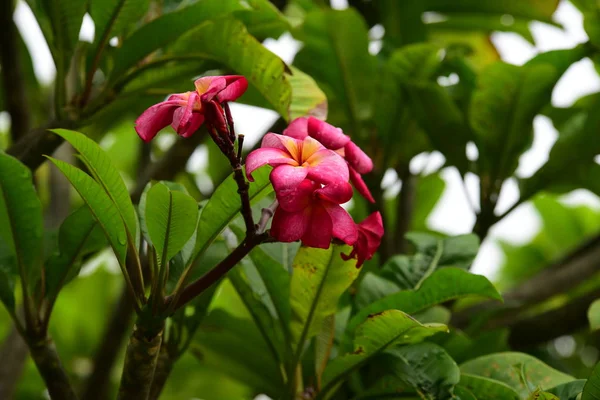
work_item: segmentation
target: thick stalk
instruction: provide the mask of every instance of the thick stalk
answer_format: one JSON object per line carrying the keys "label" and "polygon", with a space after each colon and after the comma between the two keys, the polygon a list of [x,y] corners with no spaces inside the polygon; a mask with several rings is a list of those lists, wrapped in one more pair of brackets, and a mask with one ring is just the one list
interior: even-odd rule
{"label": "thick stalk", "polygon": [[0,349],[0,375],[0,399],[9,399],[13,398],[14,392],[23,370],[28,353],[28,349],[26,344],[16,327],[13,326],[4,340]]}
{"label": "thick stalk", "polygon": [[33,340],[29,341],[29,347],[32,358],[47,387],[51,400],[76,400],[77,398],[70,383],[67,375],[61,363],[57,353],[56,348],[52,340],[48,336],[44,339],[40,340]]}
{"label": "thick stalk", "polygon": [[150,393],[155,370],[161,345],[163,333],[161,329],[157,334],[147,334],[136,325],[129,342],[125,358],[125,362],[118,395],[117,400],[147,400]]}
{"label": "thick stalk", "polygon": [[176,361],[176,357],[172,355],[168,349],[168,346],[162,345],[160,351],[152,384],[150,392],[149,400],[158,400],[163,389]]}

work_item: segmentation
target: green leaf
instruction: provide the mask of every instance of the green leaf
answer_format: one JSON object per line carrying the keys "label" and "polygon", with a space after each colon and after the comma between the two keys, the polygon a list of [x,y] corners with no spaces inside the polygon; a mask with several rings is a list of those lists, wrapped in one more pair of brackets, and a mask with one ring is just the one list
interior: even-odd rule
{"label": "green leaf", "polygon": [[[232,174],[223,181],[215,191],[202,211],[198,225],[198,230],[193,259],[203,253],[212,242],[221,232],[237,215],[241,209],[241,204],[239,196],[237,192],[237,185],[234,180]],[[250,201],[257,201],[268,194],[273,190],[269,180],[270,168],[261,168],[253,173],[254,182],[251,182],[249,188],[249,195]]]}
{"label": "green leaf", "polygon": [[514,32],[520,35],[533,45],[535,44],[533,36],[529,28],[529,20],[522,18],[514,18],[511,25],[503,23],[502,14],[490,15],[470,13],[452,13],[444,20],[431,22],[427,24],[427,28],[439,31],[481,31],[491,33],[495,31],[508,32]]}
{"label": "green leaf", "polygon": [[533,137],[533,119],[550,100],[552,90],[560,76],[557,69],[549,63],[535,63],[523,66],[515,66],[499,62],[491,65],[482,71],[478,79],[477,89],[473,92],[470,109],[470,122],[473,128],[480,154],[479,158],[482,170],[490,174],[492,179],[503,179],[511,175],[516,169],[519,157],[531,144]]}
{"label": "green leaf", "polygon": [[590,329],[592,330],[596,330],[600,329],[600,300],[595,300],[590,306],[587,313],[589,322],[590,324]]}
{"label": "green leaf", "polygon": [[501,301],[501,296],[490,282],[483,276],[472,274],[461,269],[453,268],[444,268],[438,270],[425,280],[418,290],[408,290],[395,293],[381,299],[363,308],[349,320],[346,332],[351,335],[359,324],[366,320],[369,315],[392,309],[402,310],[410,315],[446,301],[472,295],[482,296]]}
{"label": "green leaf", "polygon": [[331,245],[329,249],[322,249],[303,247],[299,249],[294,260],[290,292],[290,299],[292,314],[290,325],[295,351],[300,352],[305,342],[319,332],[324,318],[335,313],[339,299],[357,277],[360,271],[356,266],[356,260],[352,259],[345,261],[341,258],[341,253],[349,253],[351,249],[347,246]]}
{"label": "green leaf", "polygon": [[335,333],[335,313],[324,318],[319,331],[315,338],[315,354],[314,358],[315,366],[315,375],[318,383],[318,387],[321,387],[322,376],[327,365],[334,345]]}
{"label": "green leaf", "polygon": [[191,197],[183,192],[170,190],[167,186],[161,183],[157,183],[147,192],[145,208],[145,220],[149,235],[160,259],[166,261],[170,260],[184,247],[188,240],[194,233],[196,229],[196,222],[198,219],[198,206],[195,200]]}
{"label": "green leaf", "polygon": [[312,77],[291,65],[292,74],[287,77],[292,89],[292,96],[289,110],[290,120],[307,115],[311,115],[323,120],[327,118],[328,104],[327,98],[316,83]]}
{"label": "green leaf", "polygon": [[559,384],[566,383],[574,380],[574,378],[550,367],[534,357],[523,353],[511,352],[506,352],[487,355],[466,362],[460,365],[461,372],[468,374],[480,376],[503,382],[515,390],[522,398],[526,398],[532,390],[539,387],[544,390],[548,389]]}
{"label": "green leaf", "polygon": [[58,244],[58,252],[52,255],[47,262],[46,271],[46,287],[47,297],[53,298],[63,286],[75,277],[79,271],[80,261],[83,256],[98,251],[106,246],[107,242],[103,232],[99,224],[92,214],[87,206],[82,206],[67,217],[61,225],[59,231]]}
{"label": "green leaf", "polygon": [[94,46],[93,51],[94,57],[99,57],[99,55],[108,44],[108,42],[112,37],[119,36],[126,30],[141,19],[148,9],[150,0],[90,0],[89,12],[94,22],[95,30]]}
{"label": "green leaf", "polygon": [[454,394],[456,399],[459,400],[477,400],[477,398],[465,387],[460,385],[456,385],[454,390]]}
{"label": "green leaf", "polygon": [[4,241],[10,253],[14,254],[19,273],[29,287],[33,287],[41,276],[42,261],[41,257],[43,240],[42,207],[33,184],[31,173],[28,168],[16,159],[0,151],[0,241]]}
{"label": "green leaf", "polygon": [[354,137],[366,139],[368,133],[362,125],[373,116],[372,103],[374,96],[374,82],[376,78],[375,59],[368,52],[368,36],[367,27],[360,14],[350,7],[345,10],[321,10],[307,15],[300,34],[304,46],[296,56],[294,62],[301,70],[312,76],[326,93],[331,114],[328,120],[335,125],[343,128],[346,133]]}
{"label": "green leaf", "polygon": [[208,21],[189,31],[178,40],[173,46],[170,53],[192,56],[200,51],[199,57],[206,57],[224,64],[232,69],[237,73],[244,75],[248,80],[265,98],[271,105],[284,119],[289,120],[292,91],[286,72],[287,67],[281,59],[267,49],[252,36],[248,32],[242,22],[232,18],[221,18],[212,21]]}
{"label": "green leaf", "polygon": [[449,2],[442,0],[429,0],[427,3],[427,11],[435,11],[445,13],[452,13],[461,12],[502,15],[507,14],[517,17],[542,21],[545,22],[552,22],[551,18],[559,3],[557,0],[548,1],[532,0],[509,0],[501,2],[482,2],[475,0],[460,0]]}
{"label": "green leaf", "polygon": [[0,260],[0,299],[7,309],[12,315],[15,311],[15,298],[14,294],[15,288],[15,283],[14,276],[6,265],[4,264],[5,260]]}
{"label": "green leaf", "polygon": [[389,368],[390,373],[402,382],[409,385],[415,389],[422,399],[442,400],[453,398],[452,392],[454,387],[460,381],[460,371],[457,364],[446,352],[442,347],[432,343],[423,342],[417,344],[390,349],[384,352],[385,358],[381,362]]}
{"label": "green leaf", "polygon": [[581,397],[581,400],[596,400],[600,399],[600,362],[594,368],[590,376],[585,384]]}
{"label": "green leaf", "polygon": [[542,391],[541,389],[536,389],[535,391],[531,393],[527,400],[561,400],[561,399],[550,393]]}
{"label": "green leaf", "polygon": [[421,342],[427,337],[439,332],[447,331],[447,326],[439,324],[429,324],[423,325],[403,312],[395,310],[389,310],[371,316],[357,328],[353,352],[336,358],[329,363],[323,374],[323,388],[318,398],[324,398],[328,391],[332,389],[343,379],[354,370],[363,365],[380,352],[390,347]]}
{"label": "green leaf", "polygon": [[84,172],[65,162],[46,156],[67,178],[88,206],[91,212],[102,228],[105,233],[119,263],[122,267],[125,266],[125,261],[127,250],[127,232],[122,218],[117,207],[109,196],[97,182]]}
{"label": "green leaf", "polygon": [[465,388],[471,392],[475,396],[477,400],[519,400],[520,398],[518,393],[509,386],[502,382],[495,380],[479,376],[461,373],[460,386]]}
{"label": "green leaf", "polygon": [[243,10],[244,8],[239,0],[203,0],[191,5],[163,15],[140,27],[125,39],[122,46],[116,50],[114,67],[111,72],[113,78],[119,78],[122,74],[135,65],[146,56],[162,47],[172,43],[189,30],[208,20],[227,15],[231,12],[237,10]]}
{"label": "green leaf", "polygon": [[268,37],[277,38],[283,33],[290,30],[290,24],[285,16],[279,10],[275,5],[268,0],[246,0],[242,9],[234,12],[235,17],[243,22],[247,27],[249,32],[259,40],[263,40]]}
{"label": "green leaf", "polygon": [[138,226],[138,220],[126,186],[118,170],[112,161],[105,152],[98,144],[81,133],[62,129],[56,129],[51,131],[63,138],[73,146],[81,155],[84,162],[92,175],[109,197],[115,205],[125,224],[129,240],[136,244],[136,249],[139,241]]}
{"label": "green leaf", "polygon": [[275,398],[281,391],[282,385],[280,369],[278,365],[273,362],[263,338],[252,321],[235,317],[220,309],[215,309],[204,320],[195,336],[192,352],[200,358],[200,362],[215,369],[224,371],[229,375],[255,389],[257,393],[264,393]]}
{"label": "green leaf", "polygon": [[576,400],[578,396],[582,392],[585,385],[586,381],[585,379],[581,379],[573,381],[567,383],[561,384],[547,390],[547,392],[555,395],[561,400]]}

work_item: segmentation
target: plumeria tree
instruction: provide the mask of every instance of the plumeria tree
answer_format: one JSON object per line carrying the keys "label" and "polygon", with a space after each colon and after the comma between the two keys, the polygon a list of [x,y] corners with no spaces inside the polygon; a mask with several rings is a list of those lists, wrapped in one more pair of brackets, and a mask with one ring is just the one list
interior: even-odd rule
{"label": "plumeria tree", "polygon": [[[11,121],[0,133],[0,299],[6,312],[1,314],[0,399],[251,399],[260,396],[275,399],[600,399],[597,332],[600,313],[597,272],[599,219],[597,210],[563,205],[557,195],[582,188],[598,195],[598,94],[587,95],[565,109],[551,105],[552,92],[568,68],[583,59],[598,61],[598,4],[593,1],[572,1],[581,13],[589,40],[572,48],[543,52],[519,66],[502,62],[489,35],[506,30],[532,42],[531,22],[553,25],[559,1],[350,0],[347,8],[333,10],[329,1],[203,0],[31,0],[2,3],[0,47],[0,108]],[[496,285],[469,270],[491,228],[525,202],[531,202],[544,221],[540,233],[525,247],[501,243],[506,258]],[[454,236],[432,229],[428,219],[446,187],[441,171],[456,173],[476,220],[471,233]],[[52,85],[38,83],[31,55],[13,18],[16,6],[31,11],[57,70]],[[545,164],[530,177],[517,174],[518,159],[532,145],[534,117],[546,116],[560,133]],[[271,110],[278,118],[255,138],[250,129],[267,119],[240,104]],[[267,49],[276,40],[301,48],[289,63]],[[520,198],[507,210],[498,210],[498,197],[516,180]],[[413,160],[442,154],[443,164],[419,171]],[[89,42],[79,38],[83,20],[93,21],[94,37]],[[477,196],[465,183],[476,177]]]}

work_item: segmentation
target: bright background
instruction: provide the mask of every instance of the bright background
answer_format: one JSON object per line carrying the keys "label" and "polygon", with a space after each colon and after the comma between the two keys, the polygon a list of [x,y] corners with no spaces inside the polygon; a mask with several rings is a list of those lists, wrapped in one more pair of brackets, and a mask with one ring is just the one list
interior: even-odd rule
{"label": "bright background", "polygon": [[[562,0],[555,14],[555,21],[562,25],[564,29],[533,21],[530,26],[537,45],[532,45],[515,33],[494,33],[492,39],[504,60],[520,66],[541,51],[570,48],[589,39],[583,29],[583,15],[568,1]],[[478,197],[478,182],[474,174],[468,177],[466,191],[462,184],[459,174],[453,167],[442,170],[442,176],[446,182],[446,189],[428,221],[432,229],[453,234],[470,233],[476,218],[466,196],[475,201]],[[475,262],[473,271],[493,278],[502,262],[502,253],[495,240],[501,239],[516,244],[527,243],[540,229],[540,220],[532,205],[527,203],[520,206],[492,228]],[[14,18],[34,60],[35,74],[43,85],[53,81],[56,72],[50,53],[32,13],[24,1],[19,0]],[[590,60],[584,59],[570,67],[554,89],[552,100],[554,106],[568,106],[581,96],[600,90],[600,80]],[[548,118],[538,115],[534,122],[534,141],[531,149],[521,156],[516,174],[520,177],[529,177],[546,161],[550,150],[557,138],[557,133]],[[252,146],[278,117],[275,112],[242,105],[234,105],[233,111],[239,131],[247,136],[247,146]],[[300,46],[288,34],[277,40],[267,40],[264,45],[290,63]],[[415,173],[435,170],[443,164],[444,158],[439,152],[419,154],[411,163],[411,170]],[[578,190],[562,197],[561,201],[570,204],[585,204],[596,209],[600,209],[600,199],[588,191]],[[515,181],[508,180],[502,189],[497,209],[500,213],[508,209],[518,198],[518,189]],[[193,169],[200,168],[206,164],[206,151],[201,146],[190,160],[188,168]],[[93,21],[86,15],[80,34],[82,40],[92,41],[94,33]],[[389,172],[382,183],[392,194],[399,189],[395,173]],[[333,0],[334,8],[347,8],[347,0]],[[10,122],[7,113],[0,112],[0,127]],[[374,39],[370,50],[377,53],[379,45]],[[371,32],[375,38],[381,29],[374,27]],[[472,147],[469,151],[471,157],[476,157],[476,149]]]}

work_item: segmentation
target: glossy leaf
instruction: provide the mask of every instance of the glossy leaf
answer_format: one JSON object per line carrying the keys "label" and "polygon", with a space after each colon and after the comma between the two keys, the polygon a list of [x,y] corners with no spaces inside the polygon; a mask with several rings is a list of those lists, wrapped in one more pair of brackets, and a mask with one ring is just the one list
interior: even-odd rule
{"label": "glossy leaf", "polygon": [[492,379],[470,374],[461,373],[460,386],[465,388],[475,396],[477,400],[519,400],[520,398],[518,393],[509,386],[502,382]]}
{"label": "glossy leaf", "polygon": [[195,200],[191,197],[183,192],[170,190],[167,186],[162,183],[157,183],[149,189],[146,196],[145,213],[145,221],[149,235],[160,259],[171,260],[185,245],[188,240],[194,233],[196,229],[196,223],[198,219],[198,206]]}
{"label": "glossy leaf", "polygon": [[124,267],[127,250],[127,232],[122,218],[115,204],[99,184],[92,178],[84,172],[65,162],[55,159],[51,157],[47,157],[67,178],[88,206],[91,212],[100,225],[107,237],[120,265]]}
{"label": "glossy leaf", "polygon": [[439,324],[421,324],[403,312],[395,310],[389,310],[371,316],[357,328],[354,343],[354,349],[352,353],[340,356],[331,361],[324,371],[322,384],[323,388],[318,398],[324,398],[326,393],[333,388],[350,373],[367,362],[375,355],[386,349],[394,346],[418,343],[438,332],[447,331],[447,326]]}
{"label": "glossy leaf", "polygon": [[561,400],[577,400],[578,395],[582,393],[586,382],[585,378],[573,381],[556,386],[547,390],[547,392],[555,395]]}
{"label": "glossy leaf", "polygon": [[438,399],[442,400],[453,398],[453,389],[460,379],[460,371],[457,364],[446,352],[442,347],[432,343],[423,342],[417,344],[389,349],[384,352],[385,358],[382,362],[389,367],[391,373],[398,379],[414,388],[422,399]]}
{"label": "glossy leaf", "polygon": [[356,260],[351,259],[345,262],[341,257],[341,253],[348,254],[350,250],[349,246],[331,245],[329,249],[322,249],[303,247],[299,249],[294,260],[290,291],[290,300],[292,312],[290,326],[294,348],[302,349],[306,340],[310,339],[319,332],[324,318],[335,313],[339,299],[357,277],[360,271],[356,266]]}
{"label": "glossy leaf", "polygon": [[367,28],[361,16],[353,8],[343,10],[322,10],[308,14],[298,35],[305,45],[295,57],[295,65],[315,79],[325,91],[329,102],[330,116],[331,123],[343,128],[348,135],[365,138],[367,133],[360,126],[373,115],[372,102],[374,98],[374,83],[376,75],[374,58],[368,52],[368,37]]}
{"label": "glossy leaf", "polygon": [[[198,225],[198,230],[193,258],[195,258],[204,251],[221,232],[238,214],[241,208],[241,204],[239,196],[237,192],[237,186],[231,174],[223,182],[215,191],[202,211]],[[270,168],[261,168],[253,173],[253,177],[255,181],[250,183],[249,192],[249,197],[251,201],[257,201],[271,192],[272,188],[269,178]]]}
{"label": "glossy leaf", "polygon": [[42,263],[41,256],[43,241],[42,210],[41,204],[33,184],[31,173],[28,168],[16,159],[0,151],[0,241],[4,241],[9,253],[14,255],[19,273],[30,287],[34,286],[40,278]]}
{"label": "glossy leaf", "polygon": [[415,313],[446,301],[473,295],[487,297],[492,299],[501,300],[501,296],[490,282],[483,276],[472,274],[461,269],[453,268],[445,268],[438,270],[425,280],[418,290],[410,290],[398,292],[385,297],[359,310],[357,314],[352,317],[348,324],[346,332],[351,335],[358,325],[367,319],[369,315],[392,309],[401,310],[409,314]]}
{"label": "glossy leaf", "polygon": [[134,240],[137,246],[139,240],[137,216],[129,195],[126,185],[114,163],[102,149],[98,144],[84,135],[78,132],[61,129],[51,130],[63,138],[73,146],[81,155],[82,159],[88,168],[94,178],[108,195],[118,210],[125,224],[128,235],[128,239]]}
{"label": "glossy leaf", "polygon": [[585,385],[582,392],[581,400],[596,400],[600,399],[600,362],[594,368]]}
{"label": "glossy leaf", "polygon": [[58,241],[58,251],[50,257],[47,262],[45,271],[46,275],[46,286],[47,296],[51,298],[57,294],[61,287],[67,283],[77,275],[82,257],[88,254],[98,251],[107,245],[106,238],[97,220],[95,219],[88,206],[83,206],[67,217],[60,227]]}
{"label": "glossy leaf", "polygon": [[480,376],[503,382],[515,390],[521,397],[526,398],[532,390],[539,387],[544,390],[548,389],[559,384],[566,383],[574,380],[574,378],[550,367],[534,357],[523,353],[509,352],[486,355],[466,362],[460,365],[461,372],[468,374]]}

